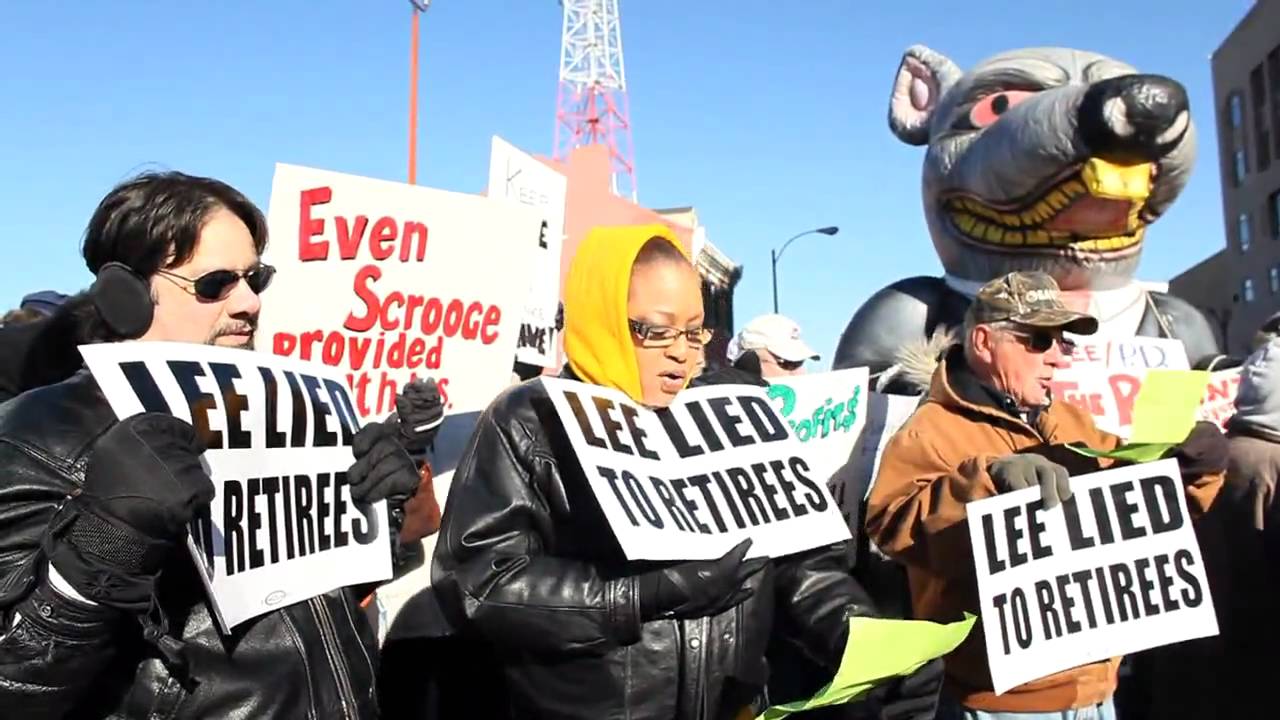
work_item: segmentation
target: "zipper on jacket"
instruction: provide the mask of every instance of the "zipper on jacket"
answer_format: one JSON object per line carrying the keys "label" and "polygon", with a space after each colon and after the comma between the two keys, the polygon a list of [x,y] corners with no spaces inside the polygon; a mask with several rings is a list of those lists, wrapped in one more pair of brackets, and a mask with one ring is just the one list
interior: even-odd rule
{"label": "zipper on jacket", "polygon": [[307,714],[308,720],[314,720],[317,716],[316,697],[310,664],[301,635],[287,611],[279,613],[291,636],[302,662],[305,673],[310,707]]}
{"label": "zipper on jacket", "polygon": [[337,635],[336,626],[322,596],[310,599],[317,618],[326,652],[333,666],[336,683],[344,710],[348,717],[354,717],[355,708],[358,707],[353,689],[350,684],[349,671],[341,651],[340,641]]}

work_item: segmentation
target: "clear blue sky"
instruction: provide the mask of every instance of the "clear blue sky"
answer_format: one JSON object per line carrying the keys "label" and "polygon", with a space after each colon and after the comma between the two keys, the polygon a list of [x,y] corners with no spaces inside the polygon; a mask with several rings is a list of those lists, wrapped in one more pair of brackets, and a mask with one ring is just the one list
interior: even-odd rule
{"label": "clear blue sky", "polygon": [[[900,277],[941,272],[919,211],[920,149],[899,144],[886,128],[887,94],[903,48],[919,41],[947,54],[964,67],[1000,50],[1031,45],[1063,45],[1099,51],[1186,83],[1200,131],[1200,162],[1179,203],[1152,229],[1141,267],[1142,278],[1165,280],[1220,247],[1223,241],[1209,55],[1249,8],[1248,0],[899,2],[842,0],[620,0],[640,198],[649,207],[695,205],[714,242],[746,267],[735,305],[739,324],[771,307],[769,249],[803,229],[836,223],[839,236],[809,236],[793,244],[780,267],[781,310],[800,321],[826,367],[839,334],[854,310],[874,291]],[[280,0],[51,2],[10,0],[0,21],[0,93],[6,109],[0,127],[0,244],[0,307],[13,307],[27,291],[50,288],[73,292],[91,281],[77,254],[83,227],[98,200],[114,183],[145,167],[166,167],[223,178],[267,206],[273,163],[281,161],[382,178],[405,179],[409,11],[408,0]],[[561,20],[554,0],[434,0],[422,26],[420,183],[474,193],[485,186],[490,136],[496,133],[532,153],[551,152]]]}

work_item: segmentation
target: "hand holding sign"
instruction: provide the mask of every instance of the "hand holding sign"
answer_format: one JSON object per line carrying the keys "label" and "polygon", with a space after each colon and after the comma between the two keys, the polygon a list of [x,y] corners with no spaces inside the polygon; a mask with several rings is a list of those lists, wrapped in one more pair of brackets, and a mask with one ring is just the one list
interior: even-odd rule
{"label": "hand holding sign", "polygon": [[[90,468],[85,487],[113,487],[122,500],[108,508],[116,519],[133,522],[134,512],[150,503],[169,508],[165,528],[191,517],[187,546],[211,599],[211,609],[224,633],[252,618],[335,589],[388,579],[393,574],[386,504],[360,502],[356,496],[391,495],[400,487],[395,455],[369,442],[368,458],[349,479],[353,463],[352,441],[359,427],[352,397],[339,372],[317,365],[243,350],[176,343],[125,342],[80,346],[80,352],[116,416],[121,419],[119,445],[105,444],[93,456],[103,469]],[[172,416],[168,430],[141,436],[150,452],[123,433],[149,425],[144,416],[152,412]],[[207,472],[214,489],[211,503],[205,491],[195,492],[197,472]],[[171,486],[157,481],[171,476],[189,495],[173,494]],[[150,532],[152,525],[138,526],[133,533]],[[191,430],[203,446],[190,445]],[[101,540],[87,537],[97,550]],[[126,493],[138,499],[124,503]]]}
{"label": "hand holding sign", "polygon": [[405,448],[412,453],[422,453],[431,444],[444,419],[444,402],[438,386],[434,378],[416,379],[406,385],[398,395],[395,402],[396,410],[393,420],[398,427]]}
{"label": "hand holding sign", "polygon": [[638,580],[641,616],[645,621],[660,618],[691,619],[716,615],[738,605],[751,597],[754,591],[746,586],[749,580],[763,570],[768,561],[765,557],[744,562],[745,555],[753,542],[748,538],[734,547],[720,559],[713,561],[692,561],[641,575]]}
{"label": "hand holding sign", "polygon": [[151,412],[122,420],[99,439],[89,460],[82,492],[71,503],[77,515],[62,543],[54,545],[51,561],[65,580],[83,596],[106,606],[134,612],[145,612],[150,606],[157,575],[187,531],[188,524],[214,497],[214,486],[198,460],[204,448],[191,425],[171,416]]}
{"label": "hand holding sign", "polygon": [[415,493],[420,483],[420,477],[415,465],[390,425],[375,422],[368,424],[355,434],[352,443],[352,451],[356,459],[346,474],[354,502],[371,503],[388,499],[401,504]]}
{"label": "hand holding sign", "polygon": [[998,490],[1002,493],[1015,491],[1033,487],[1039,487],[1045,508],[1050,509],[1071,498],[1068,470],[1062,466],[1039,455],[1031,454],[1018,454],[999,459],[990,464],[988,471]]}
{"label": "hand holding sign", "polygon": [[988,659],[996,694],[1001,694],[1021,684],[1066,669],[1162,645],[1217,634],[1217,625],[1205,570],[1176,462],[1164,460],[1076,476],[1072,481],[1076,497],[1055,511],[1044,510],[1043,501],[1028,489],[966,504]]}

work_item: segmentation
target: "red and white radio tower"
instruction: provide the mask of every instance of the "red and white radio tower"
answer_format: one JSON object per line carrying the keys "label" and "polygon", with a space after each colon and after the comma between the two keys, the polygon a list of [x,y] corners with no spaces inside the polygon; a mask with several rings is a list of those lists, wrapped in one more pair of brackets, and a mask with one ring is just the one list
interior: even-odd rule
{"label": "red and white radio tower", "polygon": [[560,0],[563,10],[563,23],[554,154],[555,159],[566,160],[572,148],[600,143],[607,146],[611,160],[613,193],[636,201],[636,185],[618,6],[618,0]]}

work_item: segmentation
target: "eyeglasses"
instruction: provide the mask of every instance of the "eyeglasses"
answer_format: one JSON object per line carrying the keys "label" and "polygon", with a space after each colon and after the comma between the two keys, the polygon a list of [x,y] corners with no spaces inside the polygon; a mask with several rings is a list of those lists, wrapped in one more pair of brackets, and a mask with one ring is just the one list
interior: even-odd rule
{"label": "eyeglasses", "polygon": [[672,345],[681,335],[685,336],[689,345],[693,347],[701,347],[710,341],[713,334],[711,329],[703,327],[684,329],[669,326],[655,325],[649,325],[630,318],[629,323],[630,329],[649,347],[666,347]]}
{"label": "eyeglasses", "polygon": [[264,264],[260,264],[244,272],[222,269],[212,271],[194,279],[185,277],[165,270],[158,270],[157,274],[170,278],[184,281],[193,285],[191,289],[184,288],[188,293],[204,301],[217,301],[223,299],[242,278],[254,294],[261,294],[270,284],[275,272],[275,267]]}
{"label": "eyeglasses", "polygon": [[775,364],[784,371],[793,372],[800,369],[803,365],[805,361],[804,360],[794,361],[784,360],[775,356],[773,358]]}
{"label": "eyeglasses", "polygon": [[1074,353],[1076,346],[1075,342],[1054,331],[1040,329],[1032,331],[1006,329],[1007,332],[1023,340],[1026,347],[1034,353],[1046,353],[1056,341],[1062,353],[1069,356]]}

